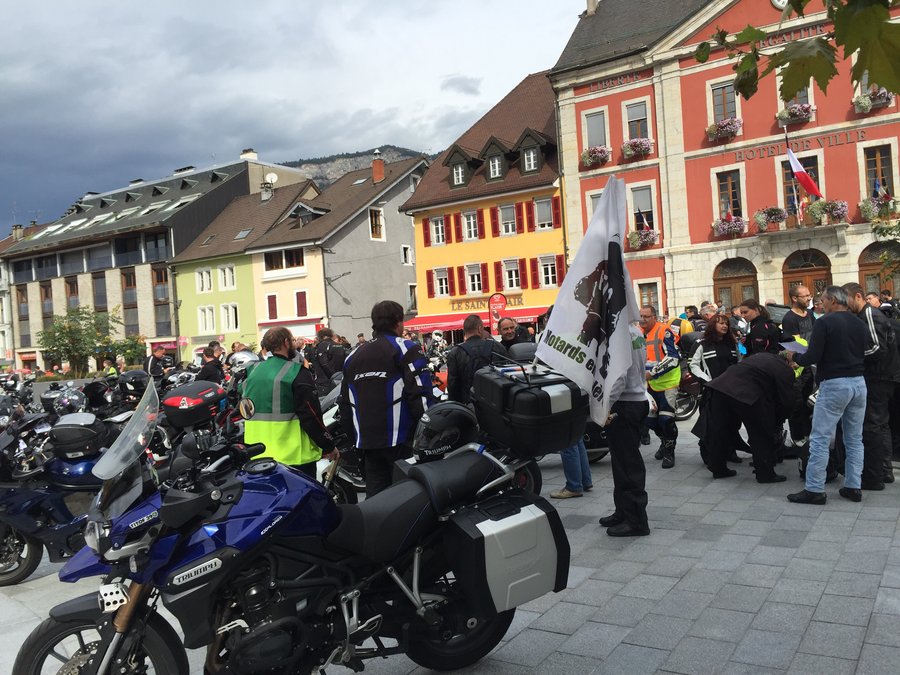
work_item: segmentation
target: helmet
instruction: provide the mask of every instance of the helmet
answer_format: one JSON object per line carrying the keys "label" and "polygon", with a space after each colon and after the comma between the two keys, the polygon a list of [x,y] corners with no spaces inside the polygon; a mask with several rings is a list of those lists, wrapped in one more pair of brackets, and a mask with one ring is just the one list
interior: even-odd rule
{"label": "helmet", "polygon": [[165,355],[160,359],[160,364],[163,369],[170,368],[174,367],[174,358],[170,355]]}
{"label": "helmet", "polygon": [[150,381],[150,377],[147,372],[140,370],[130,370],[121,374],[118,379],[118,383],[120,390],[124,396],[135,396],[139,397],[143,395]]}
{"label": "helmet", "polygon": [[65,389],[60,392],[53,403],[54,411],[60,416],[82,411],[85,405],[86,397],[82,392],[76,389]]}
{"label": "helmet", "polygon": [[439,329],[437,329],[432,332],[432,337],[435,339],[442,339],[443,335],[443,332]]}
{"label": "helmet", "polygon": [[[40,399],[42,407],[45,412],[51,413],[55,412],[55,400],[63,393],[61,387],[53,387],[51,384],[51,387],[40,395]],[[51,383],[55,385],[59,383]]]}
{"label": "helmet", "polygon": [[17,389],[18,381],[10,377],[2,380],[2,386],[4,390],[10,391],[14,391]]}
{"label": "helmet", "polygon": [[82,390],[87,400],[88,405],[95,409],[108,403],[106,396],[111,389],[109,385],[103,380],[95,380],[84,385]]}
{"label": "helmet", "polygon": [[245,369],[249,364],[257,362],[260,360],[259,356],[253,352],[248,350],[242,350],[231,355],[228,360],[230,366],[234,369]]}
{"label": "helmet", "polygon": [[420,419],[413,440],[413,453],[419,463],[440,459],[448,452],[478,439],[478,425],[476,416],[470,408],[458,402],[447,401],[438,404],[428,409]]}

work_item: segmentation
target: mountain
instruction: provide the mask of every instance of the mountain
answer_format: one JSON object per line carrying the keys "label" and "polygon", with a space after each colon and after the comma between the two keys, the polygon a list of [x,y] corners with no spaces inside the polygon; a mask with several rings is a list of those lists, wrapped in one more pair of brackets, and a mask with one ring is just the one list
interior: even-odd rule
{"label": "mountain", "polygon": [[[372,149],[357,152],[336,154],[324,157],[283,162],[285,166],[300,169],[322,189],[348,172],[371,166],[372,159],[375,148]],[[382,159],[387,163],[415,157],[425,154],[411,149],[390,145],[379,146]],[[426,156],[432,160],[436,155]]]}

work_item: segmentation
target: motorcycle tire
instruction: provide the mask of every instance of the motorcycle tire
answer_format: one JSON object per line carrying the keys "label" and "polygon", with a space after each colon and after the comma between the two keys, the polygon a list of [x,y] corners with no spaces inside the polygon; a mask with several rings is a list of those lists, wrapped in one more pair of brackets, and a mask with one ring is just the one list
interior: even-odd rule
{"label": "motorcycle tire", "polygon": [[418,637],[410,637],[407,656],[418,665],[431,670],[446,671],[461,669],[471,666],[490,653],[502,639],[508,630],[515,614],[515,609],[510,609],[497,615],[491,619],[483,620],[469,632],[463,635],[456,635],[447,640],[431,640]]}
{"label": "motorcycle tire", "polygon": [[[18,675],[40,675],[52,667],[52,672],[69,672],[64,666],[74,666],[73,672],[82,672],[78,665],[83,661],[87,661],[100,638],[95,622],[87,618],[70,621],[59,621],[49,617],[33,631],[21,646],[12,671]],[[158,674],[189,673],[189,665],[185,651],[178,636],[169,624],[157,614],[152,613],[144,626],[141,654],[146,665],[152,666],[152,672]],[[60,656],[66,657],[69,662],[63,662]]]}
{"label": "motorcycle tire", "polygon": [[676,421],[683,421],[691,418],[699,408],[699,396],[681,393],[679,392],[677,396],[674,417]]}
{"label": "motorcycle tire", "polygon": [[332,483],[330,488],[329,493],[336,504],[358,504],[358,495],[353,485],[349,482],[337,476]]}
{"label": "motorcycle tire", "polygon": [[608,449],[588,449],[588,458],[589,464],[594,464],[600,461],[606,457],[609,453]]}
{"label": "motorcycle tire", "polygon": [[542,487],[542,474],[539,466],[536,461],[531,461],[523,467],[516,471],[514,482],[515,486],[535,495],[539,495]]}
{"label": "motorcycle tire", "polygon": [[30,576],[38,566],[43,556],[43,547],[38,541],[21,533],[10,527],[2,527],[3,534],[0,534],[0,547],[6,555],[15,555],[16,563],[0,566],[0,587],[16,585]]}

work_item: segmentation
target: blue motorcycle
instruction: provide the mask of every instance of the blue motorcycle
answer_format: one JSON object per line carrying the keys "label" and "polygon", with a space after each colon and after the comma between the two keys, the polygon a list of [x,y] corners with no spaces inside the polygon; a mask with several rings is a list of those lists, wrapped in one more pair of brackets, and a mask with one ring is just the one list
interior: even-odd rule
{"label": "blue motorcycle", "polygon": [[[336,505],[325,489],[302,473],[259,455],[265,448],[228,442],[227,431],[211,442],[188,432],[171,460],[169,478],[161,484],[145,453],[158,417],[157,393],[149,387],[131,421],[92,470],[104,484],[91,507],[85,533],[86,547],[67,562],[59,577],[66,582],[101,576],[100,590],[57,606],[23,644],[13,670],[18,675],[49,673],[189,673],[185,648],[207,647],[204,674],[282,674],[318,672],[333,664],[363,671],[365,660],[403,653],[423,667],[442,670],[468,667],[493,650],[508,630],[517,606],[567,585],[569,545],[557,512],[541,498],[513,487],[514,472],[470,442],[440,460],[407,467],[407,478],[360,504]],[[190,414],[194,407],[215,406],[212,398],[184,396],[165,415]],[[161,604],[179,621],[184,641],[158,611]]]}

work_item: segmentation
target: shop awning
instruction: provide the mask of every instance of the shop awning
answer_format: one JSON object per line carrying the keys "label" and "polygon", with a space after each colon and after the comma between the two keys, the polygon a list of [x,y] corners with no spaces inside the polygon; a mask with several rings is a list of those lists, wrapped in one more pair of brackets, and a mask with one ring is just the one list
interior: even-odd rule
{"label": "shop awning", "polygon": [[[444,330],[461,330],[464,319],[472,314],[480,315],[487,326],[490,322],[488,309],[474,312],[461,312],[446,314],[418,316],[404,323],[404,328],[424,332],[432,331],[437,329]],[[529,308],[509,308],[502,313],[502,317],[508,317],[513,318],[520,322],[531,322],[545,312],[547,308]]]}

